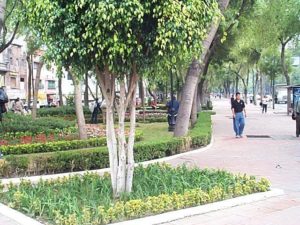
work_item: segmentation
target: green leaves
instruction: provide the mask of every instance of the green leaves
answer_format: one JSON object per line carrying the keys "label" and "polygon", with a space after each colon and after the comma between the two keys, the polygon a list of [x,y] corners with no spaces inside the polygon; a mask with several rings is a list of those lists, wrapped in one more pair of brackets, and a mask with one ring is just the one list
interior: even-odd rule
{"label": "green leaves", "polygon": [[97,65],[101,68],[105,65],[109,65],[113,72],[119,73],[130,71],[132,60],[136,61],[142,70],[157,66],[157,61],[166,62],[170,61],[174,62],[187,56],[197,56],[201,49],[202,41],[205,36],[206,29],[218,12],[217,5],[214,0],[205,1],[192,0],[178,1],[168,0],[164,2],[148,0],[144,1],[130,0],[117,1],[113,0],[75,0],[64,2],[56,0],[50,1],[30,0],[25,2],[27,20],[31,27],[39,31],[45,42],[54,61],[65,66],[74,66],[82,64],[89,65],[90,68]]}

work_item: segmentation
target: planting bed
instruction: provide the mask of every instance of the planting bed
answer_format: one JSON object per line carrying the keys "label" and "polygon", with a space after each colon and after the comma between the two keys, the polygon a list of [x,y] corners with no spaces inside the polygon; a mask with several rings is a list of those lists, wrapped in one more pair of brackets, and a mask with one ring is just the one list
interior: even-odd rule
{"label": "planting bed", "polygon": [[193,168],[188,168],[184,166],[173,168],[166,164],[155,164],[144,168],[140,166],[135,169],[134,175],[133,192],[129,194],[124,194],[118,199],[113,199],[111,190],[110,177],[108,174],[102,176],[92,173],[88,173],[82,176],[77,176],[68,177],[47,181],[41,181],[37,184],[33,185],[28,181],[23,180],[19,186],[9,184],[7,192],[1,192],[0,197],[0,201],[28,215],[48,224],[74,225],[91,224],[104,224],[146,216],[209,203],[258,192],[269,191],[269,183],[266,179],[256,180],[255,177],[251,177],[244,175],[235,175],[225,171]]}

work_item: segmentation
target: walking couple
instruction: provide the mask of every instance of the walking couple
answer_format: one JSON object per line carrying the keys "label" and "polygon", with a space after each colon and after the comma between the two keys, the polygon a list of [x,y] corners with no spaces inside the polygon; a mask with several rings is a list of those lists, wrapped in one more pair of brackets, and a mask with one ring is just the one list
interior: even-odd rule
{"label": "walking couple", "polygon": [[239,92],[237,92],[236,95],[236,100],[232,95],[231,102],[231,107],[233,118],[233,123],[234,131],[236,135],[236,138],[242,138],[245,125],[245,119],[246,115],[245,104],[243,100],[241,100],[241,97]]}

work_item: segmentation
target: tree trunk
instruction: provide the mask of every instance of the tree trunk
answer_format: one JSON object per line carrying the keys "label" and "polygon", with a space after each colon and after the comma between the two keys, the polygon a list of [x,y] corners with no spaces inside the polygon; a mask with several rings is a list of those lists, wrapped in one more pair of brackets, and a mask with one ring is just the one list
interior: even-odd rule
{"label": "tree trunk", "polygon": [[274,110],[275,108],[275,76],[272,76],[272,104]]}
{"label": "tree trunk", "polygon": [[62,86],[62,79],[60,76],[58,79],[58,84],[59,98],[59,106],[63,106],[63,101]]}
{"label": "tree trunk", "polygon": [[196,85],[196,89],[194,95],[192,108],[191,115],[191,124],[193,128],[196,123],[197,121],[197,107],[198,109],[197,104],[198,89],[198,85]]}
{"label": "tree trunk", "polygon": [[88,78],[88,73],[86,73],[85,76],[85,84],[84,99],[84,106],[87,107],[89,106],[89,93]]}
{"label": "tree trunk", "polygon": [[262,74],[260,74],[260,100],[261,98],[260,102],[262,102],[263,96],[264,95],[263,90],[263,81]]}
{"label": "tree trunk", "polygon": [[43,62],[39,62],[39,63],[36,74],[34,89],[35,89],[33,99],[32,116],[33,119],[36,119],[37,113],[37,105],[38,97],[39,87],[41,72],[42,68],[44,64]]}
{"label": "tree trunk", "polygon": [[[291,81],[286,64],[285,55],[285,50],[286,44],[287,44],[289,40],[285,41],[287,42],[281,42],[281,62],[282,70],[284,77],[285,77],[287,86],[289,86],[291,85]],[[289,115],[289,112],[291,104],[291,89],[289,88],[287,88],[287,115]]]}
{"label": "tree trunk", "polygon": [[197,89],[197,112],[201,112],[202,108],[201,101],[201,93],[199,89],[200,88],[200,84],[199,82]]}
{"label": "tree trunk", "polygon": [[[180,104],[179,110],[175,127],[174,136],[177,137],[185,136],[187,134],[189,125],[189,121],[191,113],[192,106],[196,85],[197,85],[199,76],[203,70],[204,66],[203,63],[207,53],[214,38],[217,32],[220,23],[220,19],[217,21],[212,22],[209,32],[207,36],[203,42],[203,49],[201,53],[200,60],[193,59],[193,60],[189,67],[188,72],[185,79],[185,83],[183,87],[182,96],[182,100]],[[229,4],[229,0],[219,0],[219,5],[223,13]],[[201,66],[200,64],[201,61]]]}
{"label": "tree trunk", "polygon": [[76,113],[79,136],[80,140],[86,140],[87,138],[87,133],[86,128],[85,119],[83,111],[82,100],[82,95],[80,82],[75,76],[75,75],[70,72],[71,76],[72,76],[74,88],[75,102],[75,109]]}
{"label": "tree trunk", "polygon": [[189,68],[188,74],[187,74],[185,82],[182,93],[182,99],[180,105],[176,123],[175,127],[174,136],[178,137],[187,135],[188,130],[192,105],[194,97],[195,89],[196,86],[198,82],[198,78],[200,70],[199,60],[194,59],[192,63]]}
{"label": "tree trunk", "polygon": [[2,33],[4,26],[5,15],[6,7],[6,0],[1,0],[0,3],[0,36],[2,40],[3,31]]}
{"label": "tree trunk", "polygon": [[[100,71],[98,67],[96,67],[96,73],[99,80],[100,86],[107,105],[106,110],[107,123],[106,126],[106,133],[107,145],[109,152],[111,175],[111,179],[114,197],[118,198],[124,192],[130,192],[132,188],[134,165],[134,158],[133,151],[135,127],[135,97],[138,78],[135,65],[134,63],[132,70],[132,73],[130,79],[127,89],[126,87],[125,78],[119,80],[120,86],[120,96],[119,101],[116,102],[116,107],[118,115],[118,130],[116,134],[113,117],[115,97],[115,83],[116,77],[109,72],[108,66],[105,67],[104,71]],[[128,107],[131,102],[130,119],[130,130],[127,144],[125,134],[125,114]],[[126,89],[128,90],[126,94]]]}
{"label": "tree trunk", "polygon": [[143,122],[145,122],[145,97],[144,84],[142,79],[140,79],[139,82],[139,93],[141,100],[141,105],[143,109]]}
{"label": "tree trunk", "polygon": [[254,105],[257,105],[257,101],[256,97],[257,95],[257,91],[258,87],[257,89],[259,77],[259,70],[257,70],[255,74],[255,79],[252,80],[254,81],[253,88],[254,86],[253,91],[253,101]]}
{"label": "tree trunk", "polygon": [[29,109],[31,104],[31,100],[32,80],[33,73],[32,66],[32,55],[27,55],[26,60],[27,60],[28,70],[27,87],[27,97],[28,107]]}
{"label": "tree trunk", "polygon": [[239,90],[238,91],[239,85],[239,78],[237,74],[236,76],[235,89],[236,94]]}

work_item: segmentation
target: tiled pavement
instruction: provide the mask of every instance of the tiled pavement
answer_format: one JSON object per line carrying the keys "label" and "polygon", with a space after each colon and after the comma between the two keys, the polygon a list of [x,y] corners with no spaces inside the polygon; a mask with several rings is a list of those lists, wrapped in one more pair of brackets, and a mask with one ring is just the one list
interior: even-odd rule
{"label": "tiled pavement", "polygon": [[[205,167],[226,169],[236,173],[246,173],[270,179],[273,187],[283,189],[286,194],[282,196],[263,201],[205,214],[191,217],[163,224],[166,225],[300,225],[300,139],[295,139],[295,122],[282,113],[274,114],[272,111],[267,114],[262,115],[259,108],[251,105],[247,106],[248,116],[246,123],[245,135],[270,135],[272,138],[262,139],[235,139],[232,130],[232,122],[230,108],[228,100],[217,100],[214,104],[217,115],[213,116],[214,134],[214,143],[212,148],[206,151],[168,161],[174,165],[185,163],[191,166]],[[18,224],[4,217],[0,211],[0,225],[16,225]]]}
{"label": "tiled pavement", "polygon": [[283,196],[273,198],[263,201],[205,214],[191,217],[163,224],[166,225],[300,225],[300,139],[295,137],[295,122],[289,117],[281,113],[274,114],[272,110],[267,114],[261,115],[260,108],[251,105],[247,106],[248,116],[246,123],[245,135],[268,135],[272,138],[258,139],[252,139],[244,137],[243,139],[235,139],[232,129],[232,123],[229,101],[225,100],[220,100],[213,103],[217,114],[213,117],[214,131],[214,144],[212,148],[206,151],[168,161],[174,165],[185,163],[192,166],[226,169],[236,173],[245,173],[255,175],[259,177],[267,177],[271,182],[273,187],[282,189],[287,193]]}

